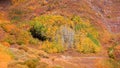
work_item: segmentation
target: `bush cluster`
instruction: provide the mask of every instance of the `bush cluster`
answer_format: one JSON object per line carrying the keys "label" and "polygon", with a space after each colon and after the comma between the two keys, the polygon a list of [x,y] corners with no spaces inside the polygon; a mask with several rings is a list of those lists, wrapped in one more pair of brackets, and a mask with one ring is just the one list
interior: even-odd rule
{"label": "bush cluster", "polygon": [[[59,52],[59,47],[62,51],[64,46],[65,50],[66,49],[72,45],[72,47],[74,46],[77,51],[85,53],[95,53],[100,51],[101,49],[100,43],[98,39],[99,38],[99,34],[95,27],[94,28],[92,24],[91,26],[91,23],[87,20],[85,20],[81,18],[78,16],[73,16],[72,19],[66,18],[62,16],[58,15],[42,15],[38,17],[37,17],[30,22],[31,24],[31,29],[30,29],[32,36],[41,40],[44,40],[46,44],[43,43],[43,48],[45,51],[50,53]],[[54,44],[54,42],[55,40],[57,44]],[[45,41],[48,40],[47,42]]]}
{"label": "bush cluster", "polygon": [[16,25],[11,23],[3,23],[5,24],[1,24],[2,29],[8,34],[4,37],[3,41],[8,42],[10,44],[20,44],[18,45],[28,44],[31,43],[29,44],[34,44],[35,42],[35,44],[39,41],[35,39],[31,36],[30,32],[20,28]]}
{"label": "bush cluster", "polygon": [[91,25],[89,21],[86,20],[86,21],[81,18],[78,16],[74,16],[72,19],[72,20],[75,24],[75,44],[77,51],[84,53],[95,53],[100,51],[101,49],[100,43],[98,39],[99,38],[99,34],[97,30],[92,26],[94,25]]}

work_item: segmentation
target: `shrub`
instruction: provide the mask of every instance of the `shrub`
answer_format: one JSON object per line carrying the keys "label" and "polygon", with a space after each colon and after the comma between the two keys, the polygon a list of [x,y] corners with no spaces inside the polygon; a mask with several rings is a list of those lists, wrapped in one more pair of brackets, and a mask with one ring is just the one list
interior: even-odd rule
{"label": "shrub", "polygon": [[36,44],[34,45],[38,44],[39,40],[34,38],[30,38],[29,43],[32,44]]}
{"label": "shrub", "polygon": [[[31,33],[33,36],[34,37],[41,39],[41,38],[44,39],[45,37],[45,40],[50,40],[46,42],[43,42],[43,46],[42,46],[45,51],[50,53],[59,52],[58,46],[60,46],[60,51],[61,51],[65,50],[62,48],[65,47],[65,49],[72,45],[72,46],[75,45],[75,48],[80,52],[89,53],[93,52],[91,53],[99,52],[101,48],[98,38],[99,38],[99,34],[96,28],[93,25],[92,26],[88,20],[84,20],[84,19],[78,16],[74,16],[72,19],[66,18],[62,16],[58,15],[42,15],[40,16],[35,18],[30,22],[32,26],[31,27]],[[55,40],[58,43],[54,43]],[[66,48],[65,46],[66,44],[67,46]],[[61,46],[62,44],[63,46]]]}
{"label": "shrub", "polygon": [[94,43],[99,46],[100,46],[100,45],[99,41],[91,34],[89,33],[88,32],[87,37],[91,39],[92,42],[93,40],[93,44]]}
{"label": "shrub", "polygon": [[17,28],[16,27],[14,24],[9,23],[5,23],[0,26],[5,30],[3,31],[5,31],[11,34],[12,34],[12,31]]}
{"label": "shrub", "polygon": [[[28,43],[33,44],[31,43],[36,44],[38,43],[38,40],[34,39],[33,38],[30,33],[30,32],[24,29],[23,30],[23,26],[21,27],[20,23],[18,26],[12,23],[4,23],[0,25],[5,32],[7,32],[6,36],[4,37],[3,41],[8,42],[10,44],[20,44],[18,45],[26,44],[30,44]],[[27,27],[28,29],[28,26]]]}
{"label": "shrub", "polygon": [[[8,47],[6,47],[0,44],[0,57],[3,58],[3,57],[6,58],[8,57],[8,61],[13,58],[14,58],[14,55],[13,54]],[[2,54],[3,54],[3,55],[2,56]],[[2,60],[2,59],[1,58],[1,60]]]}
{"label": "shrub", "polygon": [[95,53],[100,51],[102,49],[100,48],[102,47],[98,46],[88,38],[87,37],[83,39],[83,37],[81,41],[80,39],[80,41],[77,45],[76,43],[76,48],[78,52],[87,53]]}
{"label": "shrub", "polygon": [[45,41],[44,43],[43,41],[42,48],[43,50],[49,53],[56,53],[63,52],[64,51],[64,47],[58,43],[57,42],[53,42]]}
{"label": "shrub", "polygon": [[81,30],[85,28],[86,28],[88,27],[84,24],[77,24],[75,27],[75,31]]}
{"label": "shrub", "polygon": [[[61,30],[61,26],[65,26],[68,28],[65,28],[67,32],[69,32],[67,35],[69,35],[70,32],[70,28],[73,28],[73,23],[70,19],[66,18],[62,17],[64,16],[56,15],[43,15],[38,17],[37,17],[30,22],[31,23],[31,27],[30,31],[33,36],[33,37],[37,38],[41,40],[48,40],[53,42],[54,40],[55,42],[55,39],[57,36],[56,37],[57,33],[58,30],[60,34],[61,33],[60,37],[61,36],[62,37],[64,36],[62,35],[65,31],[60,31]],[[63,39],[58,39],[60,40],[56,39],[59,40],[56,42],[61,42],[62,40]],[[70,35],[68,39],[72,38],[71,37]],[[71,43],[70,39],[68,43]],[[73,32],[72,30],[71,34]],[[72,42],[73,44],[73,39]],[[63,28],[62,30],[64,30]],[[64,38],[65,40],[65,37]]]}
{"label": "shrub", "polygon": [[21,30],[17,30],[14,35],[16,36],[16,43],[20,45],[24,44],[28,44],[31,37],[29,33],[27,31]]}
{"label": "shrub", "polygon": [[84,20],[78,16],[74,16],[72,19],[72,20],[75,24],[75,44],[77,51],[84,53],[92,53],[99,52],[101,48],[100,43],[98,40],[99,35],[97,31],[93,26],[94,25],[91,25],[89,21],[86,21]]}
{"label": "shrub", "polygon": [[31,29],[30,30],[31,33],[34,38],[38,38],[38,39],[43,41],[47,39],[46,32],[46,28],[40,23],[35,23]]}
{"label": "shrub", "polygon": [[16,64],[12,63],[10,64],[9,64],[7,68],[30,68],[28,66],[20,64]]}
{"label": "shrub", "polygon": [[28,66],[30,68],[36,68],[39,62],[37,59],[30,59],[32,60],[28,60],[23,63]]}
{"label": "shrub", "polygon": [[11,61],[13,56],[9,49],[9,48],[6,47],[0,44],[0,67],[7,68],[7,64]]}
{"label": "shrub", "polygon": [[10,44],[7,42],[1,42],[1,44],[7,47],[10,47]]}
{"label": "shrub", "polygon": [[4,38],[4,42],[5,41],[11,44],[15,44],[16,43],[20,45],[24,44],[28,44],[30,40],[30,38],[32,38],[29,32],[21,29],[15,28],[16,29],[9,31],[11,32],[7,32],[10,33]]}
{"label": "shrub", "polygon": [[114,53],[113,55],[114,51],[114,48],[112,47],[111,46],[108,50],[108,56],[113,59],[115,58]]}
{"label": "shrub", "polygon": [[15,37],[11,35],[7,35],[4,39],[4,41],[8,42],[10,44],[15,44],[16,42]]}
{"label": "shrub", "polygon": [[[35,18],[31,21],[31,25],[34,26],[38,26],[44,27],[42,28],[45,29],[45,30],[44,29],[43,31],[43,32],[46,36],[53,39],[54,38],[55,38],[56,31],[63,25],[67,25],[68,27],[72,26],[71,27],[73,26],[73,22],[67,18],[62,17],[64,16],[56,15],[42,15],[40,16]],[[46,32],[44,33],[44,32],[46,29]],[[40,28],[41,27],[39,27],[39,28]],[[38,29],[37,28],[37,30],[38,30]]]}
{"label": "shrub", "polygon": [[116,42],[114,42],[114,45],[108,48],[108,56],[113,59],[115,59],[115,53],[114,55],[115,49],[118,45],[118,43]]}

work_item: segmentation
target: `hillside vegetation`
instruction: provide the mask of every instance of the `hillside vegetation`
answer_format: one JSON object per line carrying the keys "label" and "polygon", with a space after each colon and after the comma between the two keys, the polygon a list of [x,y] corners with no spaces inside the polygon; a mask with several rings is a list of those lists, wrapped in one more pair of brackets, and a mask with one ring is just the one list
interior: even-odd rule
{"label": "hillside vegetation", "polygon": [[[94,68],[119,68],[120,54],[120,46],[119,48],[120,42],[119,13],[119,9],[115,8],[120,5],[120,1],[116,0],[108,0],[110,1],[102,0],[99,1],[95,0],[4,0],[6,1],[2,0],[0,2],[0,67],[5,68],[67,68],[71,67],[78,68],[83,67],[90,68],[89,65]],[[80,61],[79,63],[77,62]]]}

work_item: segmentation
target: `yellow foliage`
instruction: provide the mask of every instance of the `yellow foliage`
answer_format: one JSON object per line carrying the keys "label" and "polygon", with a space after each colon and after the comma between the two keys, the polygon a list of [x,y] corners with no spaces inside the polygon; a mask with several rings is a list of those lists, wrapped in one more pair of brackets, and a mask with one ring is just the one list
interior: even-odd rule
{"label": "yellow foliage", "polygon": [[98,31],[93,27],[93,24],[92,26],[88,20],[86,21],[85,21],[81,18],[77,16],[73,17],[72,19],[75,23],[75,32],[76,30],[75,37],[75,44],[77,51],[85,53],[93,53],[98,52],[102,49],[101,48],[99,41],[98,42],[99,35]]}
{"label": "yellow foliage", "polygon": [[96,44],[92,42],[89,38],[85,37],[83,38],[81,38],[80,42],[76,43],[76,47],[77,51],[85,53],[92,53],[99,52],[101,49],[101,47],[96,45]]}
{"label": "yellow foliage", "polygon": [[9,24],[11,23],[7,24],[2,24],[3,29],[7,32],[9,33],[13,31],[15,28],[16,30],[16,26],[13,24]]}
{"label": "yellow foliage", "polygon": [[[98,38],[99,38],[99,34],[95,27],[93,27],[93,24],[92,26],[89,20],[85,20],[78,16],[74,16],[72,19],[66,18],[62,16],[58,15],[43,15],[38,17],[37,17],[31,21],[31,25],[33,25],[39,23],[43,25],[45,29],[47,29],[45,33],[44,32],[44,36],[45,36],[52,39],[52,41],[54,41],[57,35],[57,31],[59,34],[63,34],[58,31],[60,31],[62,26],[65,26],[71,29],[72,31],[73,29],[73,33],[74,33],[74,29],[75,31],[74,37],[68,36],[67,37],[73,38],[72,39],[70,40],[68,41],[73,41],[71,40],[75,41],[75,43],[76,49],[80,52],[89,53],[93,52],[91,53],[99,52],[101,48],[100,45]],[[48,42],[44,42],[43,45],[43,49],[48,52],[51,53],[57,52],[57,49],[53,47],[57,47],[53,45],[55,43],[51,42],[47,41]],[[57,42],[61,44],[64,40],[58,35],[57,40]],[[65,32],[70,32],[69,29],[65,28],[62,30],[66,30]],[[66,43],[68,42],[64,42]],[[71,42],[68,43],[69,44]],[[62,32],[64,33],[63,31]]]}
{"label": "yellow foliage", "polygon": [[49,53],[54,53],[63,52],[64,50],[63,46],[55,42],[53,42],[45,41],[44,43],[43,41],[42,48],[43,50]]}
{"label": "yellow foliage", "polygon": [[32,24],[39,23],[43,24],[47,29],[46,35],[49,37],[54,37],[56,33],[56,32],[60,27],[62,25],[66,25],[70,27],[73,27],[74,25],[74,24],[70,19],[66,18],[62,17],[64,16],[56,15],[41,15],[43,16],[36,17],[32,22]]}

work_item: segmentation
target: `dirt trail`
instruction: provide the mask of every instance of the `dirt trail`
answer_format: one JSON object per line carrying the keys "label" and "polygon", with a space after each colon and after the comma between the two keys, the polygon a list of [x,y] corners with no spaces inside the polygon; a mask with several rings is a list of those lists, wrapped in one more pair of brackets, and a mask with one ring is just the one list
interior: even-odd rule
{"label": "dirt trail", "polygon": [[57,58],[59,57],[55,57],[51,59],[41,59],[41,61],[45,62],[51,65],[55,65],[62,66],[64,68],[97,68],[99,66],[100,62],[101,62],[105,59],[107,58],[105,57],[92,57],[94,56],[86,57],[74,57],[61,55],[61,57]]}
{"label": "dirt trail", "polygon": [[48,59],[42,58],[41,61],[48,63],[48,64],[53,65],[63,66],[63,68],[98,68],[99,65],[100,67],[99,63],[100,65],[102,61],[108,58],[106,57],[108,56],[102,55],[104,56],[100,55],[90,55],[92,54],[88,55],[83,55],[77,52],[73,51],[67,51],[66,53],[60,54],[56,54],[52,55],[50,59]]}

